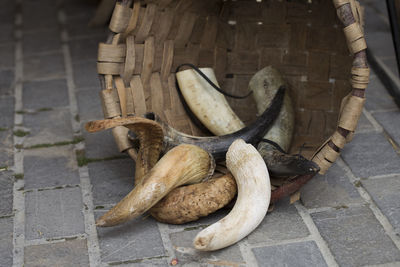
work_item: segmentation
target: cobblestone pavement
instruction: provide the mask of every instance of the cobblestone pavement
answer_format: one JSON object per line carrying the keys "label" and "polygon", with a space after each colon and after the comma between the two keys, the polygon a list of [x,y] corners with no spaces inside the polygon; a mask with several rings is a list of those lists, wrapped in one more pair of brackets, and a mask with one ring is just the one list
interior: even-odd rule
{"label": "cobblestone pavement", "polygon": [[[110,132],[87,135],[81,126],[87,121],[102,118],[100,101],[98,96],[99,86],[95,66],[98,42],[105,40],[105,29],[87,29],[87,21],[92,16],[94,8],[88,1],[69,0],[62,3],[54,0],[16,1],[0,0],[0,9],[0,169],[0,266],[106,266],[110,265],[133,266],[168,266],[172,259],[177,258],[180,265],[195,266],[219,265],[232,266],[400,266],[400,149],[400,111],[376,75],[372,74],[365,107],[354,139],[344,150],[341,157],[325,176],[318,176],[306,185],[302,191],[301,201],[291,206],[286,199],[281,201],[254,232],[237,244],[217,252],[200,253],[191,248],[193,238],[199,230],[224,216],[228,211],[223,210],[207,218],[181,226],[160,224],[147,215],[121,226],[97,230],[93,221],[129,192],[133,184],[133,164],[130,159],[121,157],[117,150]],[[372,52],[390,65],[394,58],[383,0],[365,0],[367,20],[366,31]]]}

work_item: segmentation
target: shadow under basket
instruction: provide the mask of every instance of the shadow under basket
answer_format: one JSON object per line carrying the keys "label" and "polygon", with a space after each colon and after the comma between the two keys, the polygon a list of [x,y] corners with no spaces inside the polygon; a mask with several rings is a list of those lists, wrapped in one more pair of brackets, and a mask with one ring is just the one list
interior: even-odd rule
{"label": "shadow under basket", "polygon": [[[180,64],[190,63],[199,67],[212,67],[223,90],[236,95],[245,95],[248,90],[248,81],[257,71],[267,66],[278,69],[286,81],[294,103],[296,125],[290,153],[299,153],[319,164],[322,175],[336,159],[344,145],[351,140],[365,101],[365,92],[369,79],[369,70],[366,60],[366,44],[363,32],[363,9],[356,0],[254,0],[250,1],[212,0],[167,0],[125,1],[116,4],[109,27],[111,32],[107,41],[99,44],[97,69],[102,81],[101,95],[105,119],[135,115],[140,117],[147,112],[154,112],[175,129],[191,135],[206,135],[191,122],[180,101],[175,84],[175,70]],[[256,108],[253,97],[243,99],[227,99],[236,114],[247,124],[256,119]],[[275,188],[272,201],[294,193],[312,177],[300,175]],[[126,131],[116,128],[112,130],[121,153],[129,151],[133,146],[126,137]]]}

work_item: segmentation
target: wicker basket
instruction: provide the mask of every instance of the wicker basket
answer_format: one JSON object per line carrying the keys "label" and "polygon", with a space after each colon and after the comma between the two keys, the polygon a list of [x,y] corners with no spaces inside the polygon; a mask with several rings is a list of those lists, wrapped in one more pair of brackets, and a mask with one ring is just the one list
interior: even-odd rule
{"label": "wicker basket", "polygon": [[[143,0],[139,1],[123,1],[116,4],[109,27],[112,33],[105,43],[100,43],[97,68],[103,82],[101,94],[105,118],[135,115],[141,116],[146,112],[152,111],[178,130],[194,135],[204,135],[190,120],[179,99],[175,85],[175,68],[182,63],[191,63],[200,67],[213,67],[220,85],[225,91],[241,96],[247,92],[249,79],[255,72],[268,65],[275,67],[284,75],[295,103],[296,121],[294,140],[290,152],[299,152],[315,161],[324,173],[336,159],[346,142],[350,141],[365,101],[364,92],[368,84],[369,74],[366,58],[362,24],[362,9],[355,0],[298,0],[291,1],[281,0],[201,0]],[[244,122],[249,123],[255,119],[255,105],[251,97],[244,100],[228,100],[234,110]],[[281,193],[273,195],[276,199],[295,192],[312,177],[304,176],[296,178],[276,189]],[[130,151],[132,145],[126,137],[126,128],[116,128],[112,131],[121,152]]]}

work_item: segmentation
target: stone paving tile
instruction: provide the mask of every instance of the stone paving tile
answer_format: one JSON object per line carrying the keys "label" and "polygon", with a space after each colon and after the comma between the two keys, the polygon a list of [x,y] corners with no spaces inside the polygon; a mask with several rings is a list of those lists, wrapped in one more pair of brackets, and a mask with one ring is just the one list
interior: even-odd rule
{"label": "stone paving tile", "polygon": [[1,56],[0,65],[0,69],[9,69],[14,67],[15,65],[15,55],[14,50],[15,52],[15,47],[13,43],[10,43],[6,44],[0,44],[0,58]]}
{"label": "stone paving tile", "polygon": [[89,260],[86,239],[82,239],[80,240],[72,240],[53,244],[35,245],[26,247],[24,251],[24,266],[29,267],[42,267],[46,266],[50,267],[57,266],[61,267],[62,266],[89,266]]}
{"label": "stone paving tile", "polygon": [[306,242],[295,243],[275,246],[270,246],[257,248],[253,248],[252,250],[255,256],[260,267],[263,266],[279,267],[292,266],[300,267],[319,266],[327,266],[327,265],[322,255],[314,241],[310,241]]}
{"label": "stone paving tile", "polygon": [[9,166],[7,167],[13,166],[14,158],[14,154],[13,156],[14,151],[13,142],[13,133],[12,129],[8,129],[4,128],[0,130],[0,167],[2,167]]}
{"label": "stone paving tile", "polygon": [[22,7],[22,12],[23,22],[22,29],[25,31],[36,30],[46,28],[54,27],[58,27],[57,10],[56,1],[45,0],[45,1],[42,0],[38,1],[25,1]]}
{"label": "stone paving tile", "polygon": [[104,118],[102,108],[102,106],[99,94],[100,90],[99,88],[90,88],[86,90],[81,90],[76,93],[78,101],[79,113],[80,119],[82,122],[86,122],[92,120],[97,120],[102,119]]}
{"label": "stone paving tile", "polygon": [[58,80],[39,81],[25,82],[23,85],[23,104],[25,109],[37,109],[44,108],[61,107],[68,106],[69,102],[67,83],[65,79],[60,79]]}
{"label": "stone paving tile", "polygon": [[346,145],[341,154],[343,158],[350,167],[356,177],[361,177],[365,178],[371,176],[396,173],[400,173],[400,158],[385,137],[380,133],[361,133],[354,136],[353,140],[348,144]]}
{"label": "stone paving tile", "polygon": [[12,173],[8,171],[2,171],[4,172],[0,172],[0,216],[11,215],[13,212],[13,187],[14,181]]}
{"label": "stone paving tile", "polygon": [[339,265],[344,266],[362,266],[367,265],[388,263],[400,260],[400,253],[390,238],[386,234],[383,228],[376,219],[370,209],[366,207],[353,207],[353,208],[315,213],[311,215],[322,236],[328,245]]}
{"label": "stone paving tile", "polygon": [[362,180],[362,184],[366,189],[385,216],[387,217],[392,225],[400,235],[400,193],[400,175],[397,176],[392,178],[378,179],[371,179],[363,181]]}
{"label": "stone paving tile", "polygon": [[1,70],[0,73],[0,96],[9,95],[13,95],[14,88],[13,87],[15,77],[14,72],[16,72],[12,69],[10,70]]}
{"label": "stone paving tile", "polygon": [[117,147],[113,136],[111,130],[104,131],[93,133],[89,133],[84,130],[83,129],[83,133],[85,140],[86,157],[91,158],[106,158],[119,156],[123,155],[119,151]]}
{"label": "stone paving tile", "polygon": [[389,32],[390,30],[390,26],[383,21],[381,17],[377,15],[375,10],[373,9],[368,5],[361,3],[364,6],[365,10],[365,17],[367,18],[365,21],[365,31],[367,35],[371,32]]}
{"label": "stone paving tile", "polygon": [[189,231],[190,230],[170,234],[170,238],[173,246],[175,250],[175,254],[177,258],[180,265],[185,266],[203,266],[207,264],[211,265],[213,264],[218,265],[218,262],[224,262],[229,263],[229,266],[233,266],[236,264],[245,264],[245,262],[241,255],[238,243],[229,247],[220,250],[209,252],[204,252],[195,250],[193,246],[193,241],[195,237],[200,231],[200,229],[197,230]]}
{"label": "stone paving tile", "polygon": [[54,147],[38,149],[26,150],[24,152],[24,171],[25,189],[29,189],[51,187],[65,185],[75,185],[80,183],[77,164],[75,159],[73,147],[71,146],[64,146],[60,147]]}
{"label": "stone paving tile", "polygon": [[398,111],[383,112],[375,113],[373,115],[376,120],[382,125],[385,130],[394,140],[398,144],[400,144],[400,110],[396,110]]}
{"label": "stone paving tile", "polygon": [[[162,257],[166,255],[164,249],[163,244],[156,221],[150,217],[140,217],[123,224],[108,228],[104,228],[98,227],[97,229],[101,251],[101,257],[103,262],[120,262],[147,258]],[[95,217],[97,218],[101,216],[104,212],[95,212]]]}
{"label": "stone paving tile", "polygon": [[38,30],[31,32],[27,32],[23,34],[22,39],[22,43],[23,51],[24,55],[30,55],[34,54],[43,53],[43,52],[47,53],[51,51],[57,51],[61,50],[61,41],[60,30],[57,28],[46,28]]}
{"label": "stone paving tile", "polygon": [[134,181],[134,162],[130,159],[118,159],[120,160],[115,160],[95,162],[88,165],[90,179],[93,187],[93,201],[95,205],[114,204],[118,202],[133,189]]}
{"label": "stone paving tile", "polygon": [[357,127],[355,133],[360,133],[376,131],[374,127],[369,121],[364,114],[362,114],[358,122]]}
{"label": "stone paving tile", "polygon": [[369,85],[366,91],[366,99],[365,108],[369,111],[381,110],[396,109],[398,108],[392,97],[389,95],[386,89],[378,77],[374,76],[376,77],[371,78]]}
{"label": "stone paving tile", "polygon": [[73,21],[78,17],[78,18],[84,15],[91,17],[93,16],[97,6],[96,2],[88,1],[73,0],[69,0],[69,1],[63,3],[63,7],[68,19],[68,23],[72,23],[70,22]]}
{"label": "stone paving tile", "polygon": [[12,266],[13,260],[13,218],[9,217],[11,218],[0,218],[0,266],[9,267],[7,266]]}
{"label": "stone paving tile", "polygon": [[306,208],[336,207],[345,206],[351,204],[361,204],[363,201],[353,184],[352,185],[344,172],[337,164],[333,164],[329,169],[325,175],[318,175],[309,181],[301,190],[301,201]]}
{"label": "stone paving tile", "polygon": [[26,138],[24,142],[24,146],[27,147],[40,144],[52,144],[57,142],[70,141],[73,139],[73,132],[72,128],[71,123],[70,113],[68,109],[56,109],[52,110],[39,112],[32,114],[24,114],[24,118],[23,125],[30,129],[30,134]]}
{"label": "stone paving tile", "polygon": [[368,44],[368,48],[373,51],[374,55],[378,57],[386,57],[394,55],[394,50],[393,43],[390,31],[386,32],[387,31],[383,32],[367,32],[365,36],[367,44]]}
{"label": "stone paving tile", "polygon": [[10,24],[14,23],[15,14],[16,8],[16,2],[4,1],[0,1],[0,24]]}
{"label": "stone paving tile", "polygon": [[0,97],[0,128],[7,128],[11,129],[13,127],[14,121],[14,98],[10,96],[5,96],[7,97]]}
{"label": "stone paving tile", "polygon": [[64,59],[61,52],[51,53],[52,54],[30,56],[28,57],[24,57],[24,79],[26,80],[41,79],[46,78],[44,79],[49,79],[64,78],[65,74]]}
{"label": "stone paving tile", "polygon": [[96,36],[104,36],[104,40],[106,40],[107,32],[107,28],[105,25],[102,27],[90,27],[89,24],[90,20],[93,18],[93,14],[92,9],[88,9],[89,12],[78,14],[72,18],[68,19],[66,24],[66,28],[69,36],[71,39],[78,38],[86,38]]}
{"label": "stone paving tile", "polygon": [[84,233],[84,220],[82,211],[83,207],[81,191],[79,187],[66,187],[68,188],[50,190],[32,191],[27,191],[25,194],[25,238],[29,240],[45,238],[65,237]]}
{"label": "stone paving tile", "polygon": [[0,36],[0,43],[7,43],[14,42],[14,25],[13,23],[7,24],[6,23],[4,24],[0,22],[0,32],[2,33]]}
{"label": "stone paving tile", "polygon": [[399,75],[398,69],[397,62],[396,58],[394,56],[392,57],[383,59],[382,61],[395,75]]}
{"label": "stone paving tile", "polygon": [[263,242],[299,238],[308,236],[309,234],[307,227],[298,213],[294,205],[290,205],[288,199],[283,199],[276,203],[274,209],[271,213],[268,213],[262,222],[247,238],[248,242],[252,244]]}
{"label": "stone paving tile", "polygon": [[69,43],[71,54],[72,60],[74,64],[77,62],[83,61],[87,61],[96,62],[97,58],[98,48],[98,44],[100,41],[104,41],[104,39],[101,35],[101,37],[96,37],[92,38],[84,39],[71,40]]}
{"label": "stone paving tile", "polygon": [[[78,90],[82,88],[90,87],[93,88],[97,88],[97,91],[100,91],[100,83],[99,78],[97,72],[96,61],[90,60],[92,61],[83,61],[77,62],[73,64],[74,76],[75,85]],[[99,98],[99,96],[96,97]]]}

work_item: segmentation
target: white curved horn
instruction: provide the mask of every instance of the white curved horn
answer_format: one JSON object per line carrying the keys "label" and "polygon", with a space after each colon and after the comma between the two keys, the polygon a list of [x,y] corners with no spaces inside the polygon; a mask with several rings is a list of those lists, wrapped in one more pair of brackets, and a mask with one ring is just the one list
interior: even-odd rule
{"label": "white curved horn", "polygon": [[247,144],[242,140],[238,138],[230,147],[227,153],[226,160],[227,166],[235,178],[238,188],[238,196],[235,205],[231,211],[227,216],[203,230],[197,235],[194,241],[194,245],[196,249],[204,251],[211,251],[221,249],[237,242],[249,234],[261,223],[267,212],[271,196],[271,189],[268,171],[263,159],[255,148],[251,145]]}

